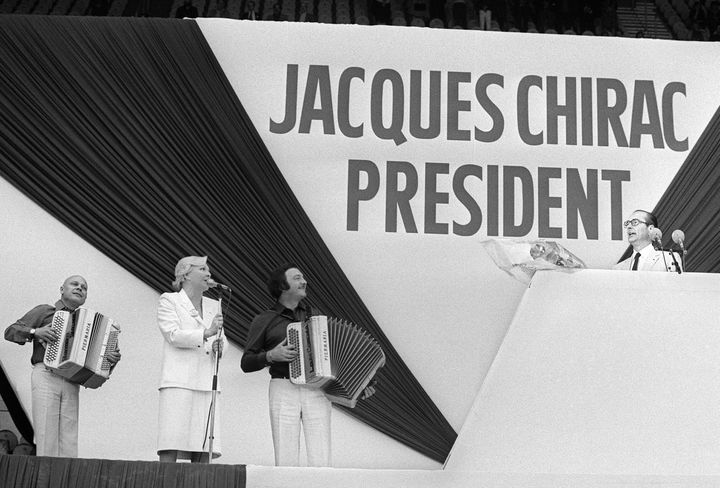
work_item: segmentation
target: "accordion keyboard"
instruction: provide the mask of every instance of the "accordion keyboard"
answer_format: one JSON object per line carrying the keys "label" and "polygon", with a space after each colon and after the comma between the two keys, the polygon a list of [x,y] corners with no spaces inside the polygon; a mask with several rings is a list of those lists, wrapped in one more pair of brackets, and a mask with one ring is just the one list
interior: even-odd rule
{"label": "accordion keyboard", "polygon": [[[299,354],[290,362],[289,366],[290,378],[299,378],[302,374],[301,363],[301,359]],[[294,346],[296,350],[299,350],[300,344],[299,331],[296,329],[288,329],[288,344]]]}
{"label": "accordion keyboard", "polygon": [[[117,348],[119,330],[113,330],[108,336],[107,344],[105,350],[106,351],[115,351]],[[102,370],[106,371],[110,370],[111,366],[109,361],[105,355],[102,362],[101,367]]]}
{"label": "accordion keyboard", "polygon": [[[60,346],[60,341],[57,341],[46,344],[46,356],[47,360],[52,362],[56,360],[59,352]],[[55,314],[51,326],[53,331],[57,333],[60,338],[63,329],[63,325],[65,321],[62,314]]]}

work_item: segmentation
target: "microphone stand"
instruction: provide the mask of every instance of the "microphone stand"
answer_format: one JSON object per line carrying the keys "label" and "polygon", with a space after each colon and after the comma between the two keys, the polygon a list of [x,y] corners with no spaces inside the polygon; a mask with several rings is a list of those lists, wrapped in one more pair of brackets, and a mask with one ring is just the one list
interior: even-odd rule
{"label": "microphone stand", "polygon": [[[682,270],[685,270],[685,262],[687,251],[684,244],[685,234],[680,229],[673,231],[672,237],[673,243],[678,245],[680,250],[678,251],[680,256],[680,262],[682,266]],[[671,248],[671,253],[673,253],[673,260],[675,261],[674,253]],[[678,270],[678,274],[683,271]],[[677,268],[677,263],[675,263],[675,264]]]}
{"label": "microphone stand", "polygon": [[673,262],[674,265],[678,274],[682,274],[682,270],[678,263],[676,259],[675,254],[672,250],[672,249],[669,251],[672,258]]}
{"label": "microphone stand", "polygon": [[683,242],[681,240],[680,245],[681,252],[680,253],[682,268],[684,270],[686,266],[686,262],[685,264],[686,258],[687,250],[686,250]]}
{"label": "microphone stand", "polygon": [[[212,396],[209,417],[209,430],[208,437],[209,441],[208,452],[208,464],[212,464],[213,453],[214,433],[215,421],[216,405],[218,389],[217,390],[219,365],[221,353],[220,349],[222,346],[222,334],[225,326],[218,328],[217,337],[219,342],[218,345],[218,350],[215,354],[215,360],[212,384]],[[227,308],[229,304],[232,297],[232,290],[227,288],[229,294]],[[220,299],[220,309],[222,313],[222,299]]]}

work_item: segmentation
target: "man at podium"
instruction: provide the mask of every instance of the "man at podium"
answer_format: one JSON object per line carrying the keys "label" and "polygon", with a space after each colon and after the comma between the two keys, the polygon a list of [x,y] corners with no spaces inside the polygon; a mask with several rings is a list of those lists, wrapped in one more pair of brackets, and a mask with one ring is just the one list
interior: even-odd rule
{"label": "man at podium", "polygon": [[614,265],[612,269],[621,270],[648,271],[674,271],[681,270],[680,260],[670,251],[656,250],[653,244],[656,242],[660,245],[661,233],[658,227],[658,220],[652,213],[642,210],[635,210],[623,224],[627,234],[627,239],[633,250],[632,256]]}

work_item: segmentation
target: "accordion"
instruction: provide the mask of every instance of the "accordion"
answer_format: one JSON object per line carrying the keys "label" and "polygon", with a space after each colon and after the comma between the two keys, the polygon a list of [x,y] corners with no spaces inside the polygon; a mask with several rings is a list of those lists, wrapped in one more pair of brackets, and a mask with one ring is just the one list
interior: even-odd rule
{"label": "accordion", "polygon": [[322,388],[329,400],[354,409],[360,396],[381,366],[385,365],[385,356],[379,344],[368,334],[352,324],[338,319],[324,316],[313,316],[304,322],[294,322],[287,326],[288,344],[294,344],[299,355],[289,364],[291,382],[315,388]]}
{"label": "accordion", "polygon": [[117,350],[118,335],[120,331],[118,324],[108,317],[89,309],[80,307],[73,312],[63,311],[56,311],[52,320],[52,329],[57,332],[59,340],[47,344],[44,359],[45,366],[56,374],[87,388],[98,388],[109,378],[111,366],[109,362],[105,357],[107,353]]}

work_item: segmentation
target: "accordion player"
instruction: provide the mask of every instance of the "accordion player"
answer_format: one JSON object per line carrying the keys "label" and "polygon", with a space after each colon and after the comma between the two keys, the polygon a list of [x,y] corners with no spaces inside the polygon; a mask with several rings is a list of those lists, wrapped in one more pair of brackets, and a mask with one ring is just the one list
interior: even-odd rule
{"label": "accordion player", "polygon": [[353,409],[359,398],[374,376],[379,368],[385,364],[385,356],[379,344],[368,334],[353,324],[335,318],[324,316],[313,316],[303,322],[294,322],[287,326],[288,344],[294,344],[299,355],[289,364],[291,383],[322,389],[329,400]]}
{"label": "accordion player", "polygon": [[120,331],[119,325],[110,318],[102,314],[86,308],[80,307],[73,312],[63,311],[56,311],[51,322],[53,330],[58,333],[58,340],[47,344],[44,359],[45,366],[56,374],[87,388],[99,388],[110,376],[111,364],[106,358],[107,353],[117,350],[118,335]]}

